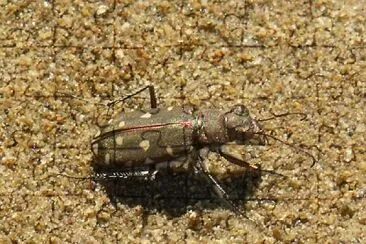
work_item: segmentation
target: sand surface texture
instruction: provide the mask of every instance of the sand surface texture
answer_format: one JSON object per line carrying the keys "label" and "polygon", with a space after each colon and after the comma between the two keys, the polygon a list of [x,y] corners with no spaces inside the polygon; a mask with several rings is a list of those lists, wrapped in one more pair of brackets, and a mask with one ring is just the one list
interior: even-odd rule
{"label": "sand surface texture", "polygon": [[[200,243],[215,240],[221,243],[272,243],[276,242],[337,243],[366,243],[366,154],[365,150],[366,118],[366,2],[329,0],[293,1],[240,0],[236,1],[154,1],[67,1],[63,0],[37,1],[0,1],[0,242],[5,243],[185,243]],[[106,103],[125,96],[148,84],[153,84],[157,90],[159,106],[164,107],[189,104],[202,108],[229,108],[236,103],[245,103],[256,118],[268,118],[273,113],[300,112],[308,115],[303,121],[300,116],[283,117],[262,123],[267,132],[312,154],[318,161],[312,166],[311,157],[282,143],[270,139],[270,145],[259,147],[246,146],[234,149],[252,164],[285,176],[241,172],[213,152],[208,157],[210,171],[218,177],[245,216],[237,216],[210,192],[210,186],[198,175],[187,173],[160,175],[153,181],[115,181],[103,182],[72,179],[57,174],[88,176],[93,175],[91,141],[98,129],[97,125],[108,119]],[[148,106],[147,93],[112,108],[112,114]]]}

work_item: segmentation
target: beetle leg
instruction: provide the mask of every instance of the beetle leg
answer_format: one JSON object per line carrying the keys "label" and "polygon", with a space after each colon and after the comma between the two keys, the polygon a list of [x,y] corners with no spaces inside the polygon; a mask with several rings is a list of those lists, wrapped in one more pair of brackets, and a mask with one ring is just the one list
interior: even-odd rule
{"label": "beetle leg", "polygon": [[108,102],[108,107],[110,107],[114,106],[119,103],[123,102],[130,98],[131,98],[140,93],[146,90],[147,89],[149,89],[150,100],[150,104],[152,109],[157,108],[157,101],[154,86],[152,85],[147,85],[141,89],[131,94],[126,96],[126,97],[113,101],[109,103]]}
{"label": "beetle leg", "polygon": [[125,180],[133,178],[140,178],[144,180],[154,180],[158,171],[159,170],[140,169],[142,170],[131,171],[127,171],[107,172],[99,172],[95,173],[91,176],[75,176],[61,173],[50,175],[50,177],[59,176],[67,177],[67,178],[79,180],[106,180],[121,179]]}
{"label": "beetle leg", "polygon": [[144,180],[150,180],[148,181],[154,180],[158,171],[157,169],[149,168],[143,168],[138,169],[121,171],[109,172],[98,172],[94,174],[94,175],[89,178],[91,178],[95,180],[110,180],[117,179],[125,180],[134,178],[138,178]]}
{"label": "beetle leg", "polygon": [[147,87],[149,88],[150,100],[151,107],[152,109],[157,108],[157,102],[156,97],[155,90],[153,85],[148,85]]}
{"label": "beetle leg", "polygon": [[219,151],[220,156],[224,157],[225,159],[231,163],[232,163],[245,168],[249,170],[250,171],[254,171],[254,172],[258,170],[258,169],[250,165],[249,163],[244,160],[237,158],[225,152],[225,151],[222,145],[221,147],[218,148],[218,153]]}
{"label": "beetle leg", "polygon": [[243,215],[243,214],[235,205],[230,199],[228,194],[227,193],[220,184],[208,171],[206,167],[203,162],[203,160],[201,156],[199,156],[198,159],[198,163],[195,167],[196,170],[202,172],[204,177],[207,182],[211,182],[213,184],[213,188],[215,192],[234,213],[238,215]]}
{"label": "beetle leg", "polygon": [[286,176],[276,172],[272,170],[266,170],[258,168],[256,168],[252,166],[247,162],[246,161],[235,157],[227,153],[223,150],[223,146],[220,146],[218,152],[219,150],[219,154],[231,163],[232,163],[245,168],[250,172],[257,172],[257,171],[275,175],[279,176],[286,177]]}

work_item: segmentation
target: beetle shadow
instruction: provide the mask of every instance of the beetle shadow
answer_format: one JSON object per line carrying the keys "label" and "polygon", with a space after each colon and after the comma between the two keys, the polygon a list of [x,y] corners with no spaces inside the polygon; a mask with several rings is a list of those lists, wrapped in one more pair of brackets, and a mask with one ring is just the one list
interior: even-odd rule
{"label": "beetle shadow", "polygon": [[[140,205],[146,210],[151,212],[156,211],[165,213],[173,217],[181,216],[189,210],[215,209],[220,208],[228,209],[223,200],[213,191],[214,187],[211,182],[207,182],[202,173],[186,172],[176,173],[158,172],[153,180],[144,179],[133,177],[126,179],[105,179],[97,181],[104,187],[111,202],[116,205],[120,203],[133,207]],[[261,180],[261,174],[259,170],[255,172],[249,172],[239,176],[229,178],[225,180],[219,181],[220,184],[227,193],[231,202],[237,207],[243,205],[250,197],[258,186]],[[106,172],[101,169],[95,169],[95,173]]]}

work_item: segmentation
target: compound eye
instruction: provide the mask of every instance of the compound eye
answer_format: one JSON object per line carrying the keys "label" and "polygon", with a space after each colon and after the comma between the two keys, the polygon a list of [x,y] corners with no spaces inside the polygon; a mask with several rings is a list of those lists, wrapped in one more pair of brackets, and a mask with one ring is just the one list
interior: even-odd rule
{"label": "compound eye", "polygon": [[242,104],[237,104],[239,105],[235,105],[232,111],[237,115],[242,116],[249,116],[249,111],[247,107]]}

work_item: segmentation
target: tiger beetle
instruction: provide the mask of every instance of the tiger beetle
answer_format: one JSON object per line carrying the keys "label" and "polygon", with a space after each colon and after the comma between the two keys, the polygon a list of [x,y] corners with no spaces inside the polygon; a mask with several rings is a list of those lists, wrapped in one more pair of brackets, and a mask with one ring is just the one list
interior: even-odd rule
{"label": "tiger beetle", "polygon": [[[267,136],[291,146],[293,146],[270,135],[265,134],[258,121],[251,116],[247,107],[242,104],[236,105],[226,112],[219,109],[204,109],[197,111],[188,107],[168,108],[158,108],[154,87],[150,85],[122,99],[110,103],[109,105],[114,105],[138,94],[148,89],[150,94],[150,102],[151,108],[144,111],[120,112],[106,124],[100,127],[100,130],[93,140],[91,146],[95,159],[95,164],[104,168],[117,169],[110,174],[96,174],[95,177],[104,179],[111,178],[120,178],[141,177],[145,179],[153,179],[156,173],[163,168],[177,170],[181,165],[177,164],[177,159],[191,157],[190,166],[183,169],[192,169],[196,172],[202,172],[205,179],[212,184],[217,195],[237,214],[242,214],[230,200],[228,195],[218,181],[208,170],[203,160],[210,150],[216,152],[231,163],[250,169],[255,169],[243,160],[227,153],[223,147],[230,143],[241,145],[247,144],[258,145],[267,145]],[[272,171],[260,170],[266,172],[280,175]],[[291,113],[286,113],[278,116],[285,116]]]}

